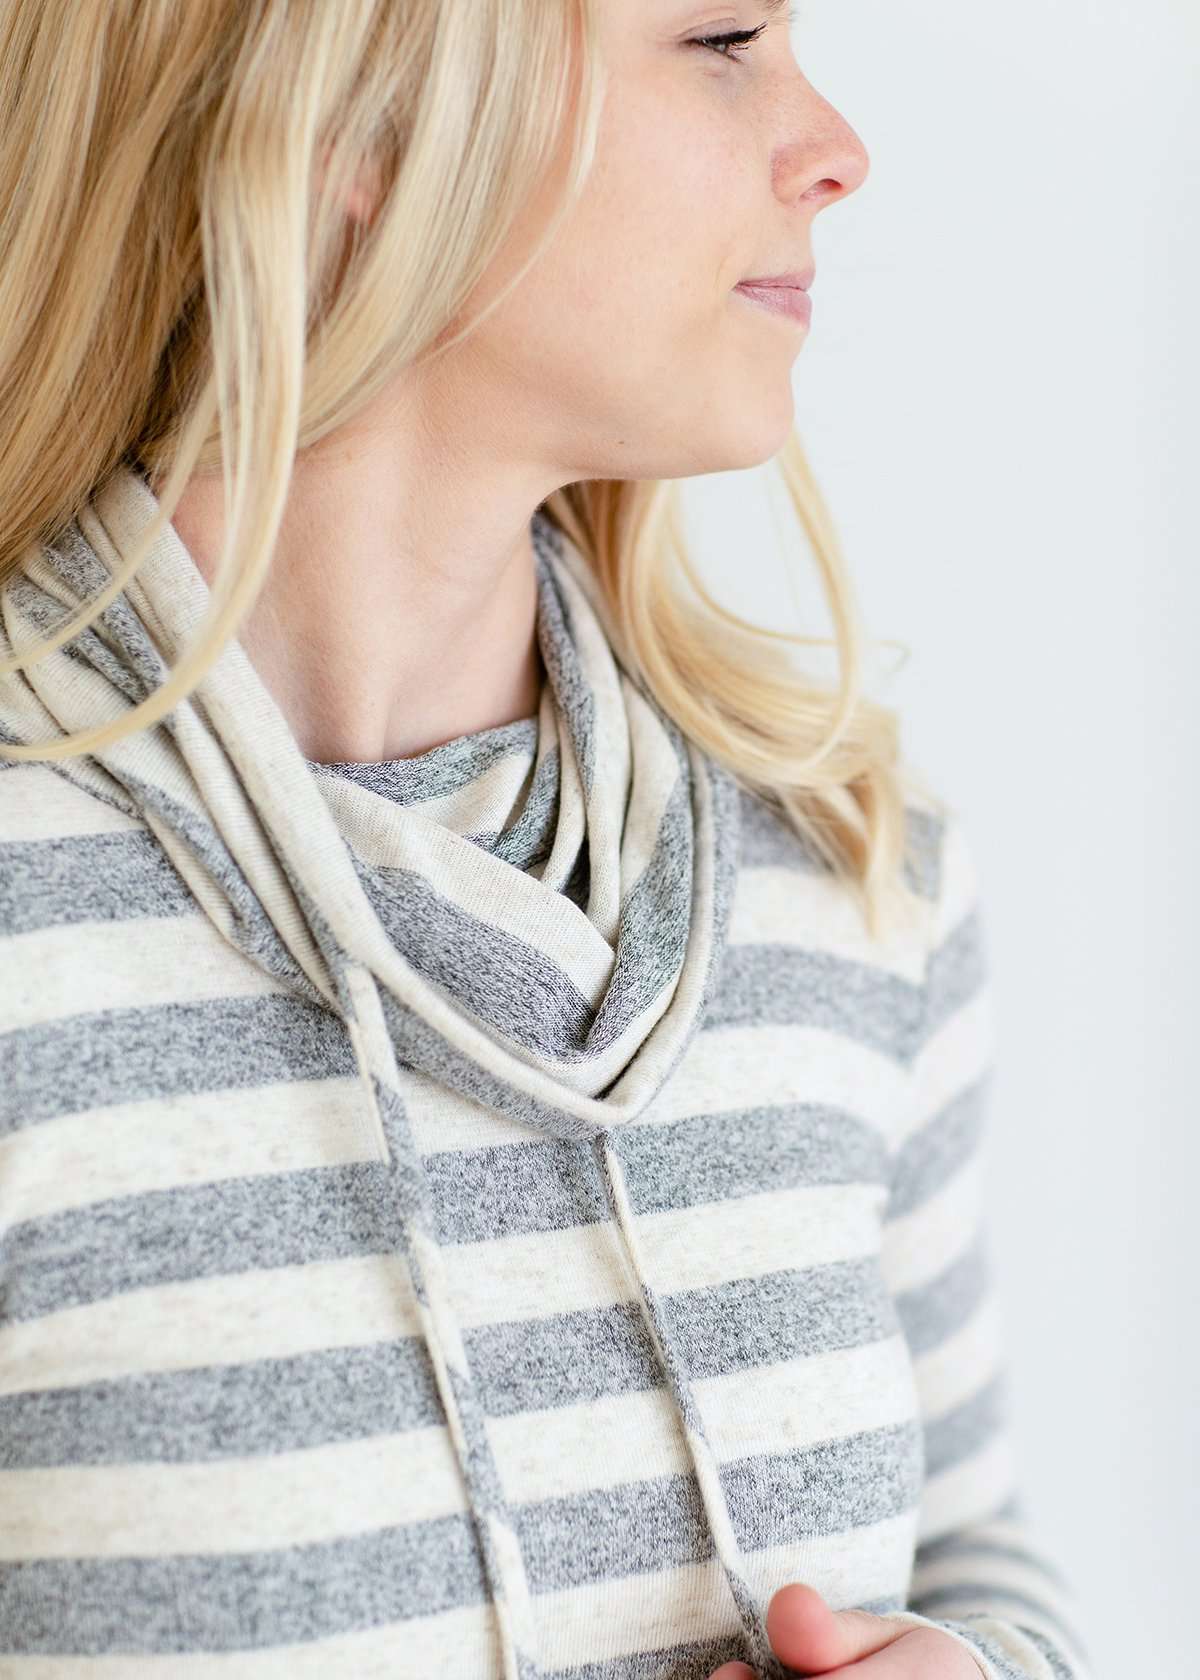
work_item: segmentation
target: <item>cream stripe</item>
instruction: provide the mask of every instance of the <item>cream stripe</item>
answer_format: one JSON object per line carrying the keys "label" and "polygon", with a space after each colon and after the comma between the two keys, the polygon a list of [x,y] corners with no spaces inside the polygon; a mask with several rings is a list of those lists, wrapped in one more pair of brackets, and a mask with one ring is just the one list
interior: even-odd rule
{"label": "cream stripe", "polygon": [[0,1559],[18,1561],[31,1557],[151,1557],[173,1553],[226,1554],[307,1544],[455,1514],[465,1509],[462,1476],[447,1430],[439,1425],[410,1432],[252,1458],[227,1458],[212,1462],[40,1468],[0,1471]]}
{"label": "cream stripe", "polygon": [[[229,1174],[277,1171],[281,1160],[297,1169],[359,1158],[343,1123],[343,1108],[354,1101],[354,1079],[334,1078],[228,1090],[91,1110],[25,1129],[20,1148],[36,1154],[32,1175],[46,1184],[44,1211],[75,1204],[74,1186],[61,1185],[62,1203],[54,1202],[53,1178],[76,1159],[86,1137],[102,1137],[114,1123],[118,1141],[137,1128],[137,1163],[113,1164],[114,1182],[134,1190],[142,1177],[147,1187],[217,1180]],[[896,1115],[908,1098],[909,1074],[891,1058],[833,1033],[784,1024],[706,1029],[695,1037],[667,1088],[637,1117],[636,1126],[670,1126],[683,1119],[799,1103],[844,1111],[886,1140]],[[399,1070],[400,1093],[422,1156],[542,1141],[546,1134],[449,1088],[430,1075],[408,1068]],[[302,1118],[284,1156],[279,1149],[289,1103],[295,1103]],[[104,1193],[104,1140],[89,1171],[95,1199]],[[194,1156],[198,1145],[207,1164],[199,1180]],[[326,1105],[330,1111],[328,1129],[318,1123]]]}
{"label": "cream stripe", "polygon": [[[707,1205],[703,1213],[704,1243],[695,1240],[700,1216],[696,1207],[638,1216],[637,1231],[653,1287],[667,1293],[719,1285],[733,1279],[871,1257],[876,1251],[881,1186],[823,1185],[765,1193]],[[617,1234],[609,1221],[567,1230],[522,1234],[443,1251],[458,1313],[465,1327],[512,1321],[529,1322],[558,1313],[608,1306],[629,1297]]]}
{"label": "cream stripe", "polygon": [[679,779],[679,763],[670,742],[644,700],[630,684],[625,691],[635,775],[646,777],[647,796],[642,807],[631,805],[621,837],[620,854],[620,875],[631,886],[637,883],[653,858],[666,811],[674,795]]}
{"label": "cream stripe", "polygon": [[400,802],[409,810],[418,810],[428,820],[462,835],[495,831],[513,820],[514,806],[536,762],[536,746],[510,751],[449,793],[421,800],[399,801],[349,776],[336,773],[318,777],[318,787],[340,824],[344,814],[361,837],[360,854],[370,853],[373,864],[385,863],[385,830],[395,822],[395,809]]}
{"label": "cream stripe", "polygon": [[832,893],[826,878],[781,866],[742,867],[737,879],[729,933],[730,946],[763,942],[824,953],[920,985],[924,969],[926,928],[922,918],[909,933],[897,933],[886,943],[871,942],[863,925],[861,914],[848,893]]}
{"label": "cream stripe", "polygon": [[0,772],[0,843],[27,843],[118,832],[146,831],[146,823],[113,807],[67,780],[64,775],[39,762],[23,762]]}
{"label": "cream stripe", "polygon": [[186,1673],[187,1680],[329,1680],[330,1675],[358,1680],[396,1680],[400,1671],[416,1680],[448,1675],[490,1680],[501,1671],[494,1609],[486,1602],[324,1640],[265,1649],[216,1653],[199,1651],[148,1655],[121,1653],[111,1656],[38,1656],[0,1655],[0,1680],[179,1680]]}
{"label": "cream stripe", "polygon": [[[466,1511],[465,1488],[447,1427],[442,1425],[276,1454],[201,1462],[56,1467],[0,1471],[0,1559],[228,1552],[232,1534],[242,1552],[320,1542],[405,1522],[424,1521]],[[900,1338],[694,1383],[694,1393],[720,1463],[748,1454],[779,1454],[911,1421],[912,1413]],[[520,1505],[687,1473],[690,1468],[673,1403],[662,1388],[487,1420],[506,1499]]]}
{"label": "cream stripe", "polygon": [[[357,855],[367,864],[411,869],[422,877],[425,886],[486,926],[535,950],[563,972],[584,996],[597,998],[611,974],[614,954],[581,910],[562,895],[548,896],[538,881],[454,831],[439,826],[420,805],[405,808],[405,825],[396,824],[396,803],[374,796],[343,777],[332,790],[322,777],[319,785]],[[389,808],[393,822],[386,832],[386,854],[375,815],[365,802]]]}
{"label": "cream stripe", "polygon": [[216,1183],[226,1179],[307,1170],[378,1158],[364,1134],[360,1080],[356,1075],[200,1093],[182,1092],[170,1098],[145,1099],[50,1119],[0,1138],[0,1182],[6,1222],[48,1216],[108,1199]]}
{"label": "cream stripe", "polygon": [[[399,1255],[375,1256],[220,1276],[137,1290],[0,1328],[0,1393],[81,1383],[102,1377],[271,1357],[330,1346],[352,1346],[416,1332],[414,1308],[405,1260]],[[710,1206],[705,1213],[706,1243],[695,1243],[696,1211],[688,1209],[639,1218],[639,1235],[655,1287],[668,1294],[776,1271],[873,1257],[879,1187],[836,1185],[768,1193]],[[440,1251],[454,1307],[462,1328],[537,1321],[559,1313],[609,1307],[633,1297],[614,1231],[606,1222],[564,1230],[524,1234]]]}
{"label": "cream stripe", "polygon": [[[874,1183],[818,1184],[764,1192],[706,1205],[702,1215],[692,1206],[637,1216],[637,1237],[655,1288],[673,1292],[716,1286],[736,1278],[753,1278],[775,1270],[796,1270],[876,1256],[878,1241],[878,1215],[886,1189]],[[696,1241],[701,1222],[705,1240]]]}
{"label": "cream stripe", "polygon": [[868,1125],[886,1141],[907,1098],[910,1075],[893,1058],[834,1032],[788,1024],[764,1024],[704,1029],[697,1034],[671,1079],[638,1117],[638,1125],[669,1125],[692,1116],[787,1103],[800,1103],[844,1109]]}
{"label": "cream stripe", "polygon": [[912,1064],[913,1097],[903,1109],[903,1118],[896,1128],[897,1149],[945,1108],[950,1102],[991,1071],[995,1064],[995,1023],[992,990],[985,986],[950,1016],[932,1036]]}
{"label": "cream stripe", "polygon": [[[5,1029],[31,1028],[92,1011],[160,1007],[168,1004],[294,993],[229,944],[205,915],[189,915],[61,924],[6,938],[5,961],[13,978],[3,988]],[[36,985],[20,985],[21,976],[36,976]]]}
{"label": "cream stripe", "polygon": [[[535,762],[528,749],[506,754],[452,792],[436,797],[402,802],[406,811],[418,814],[429,823],[463,834],[499,828],[513,817],[513,805]],[[347,776],[335,773],[317,777],[317,784],[338,825],[354,835],[355,850],[372,865],[394,861],[394,837],[397,800]]]}
{"label": "cream stripe", "polygon": [[[1060,1680],[1047,1658],[1032,1642],[1024,1638],[1011,1622],[990,1617],[974,1617],[971,1625],[1005,1652],[1024,1680]],[[979,1652],[976,1658],[990,1678],[995,1667]],[[956,1638],[965,1643],[965,1637],[952,1629]],[[952,1612],[946,1611],[947,1619],[954,1619]],[[1007,1676],[1001,1675],[997,1680],[1007,1680]]]}
{"label": "cream stripe", "polygon": [[[541,1595],[535,1600],[543,1637],[539,1653],[546,1668],[566,1667],[578,1662],[581,1650],[594,1662],[610,1661],[662,1647],[714,1638],[738,1627],[737,1613],[719,1561],[714,1557],[705,1563],[599,1582],[587,1587]],[[837,1606],[902,1592],[904,1584],[895,1578],[896,1559],[903,1554],[912,1517],[907,1513],[900,1517],[840,1534],[806,1535],[802,1542],[743,1554],[742,1563],[748,1585],[764,1606],[778,1587],[792,1580],[819,1581]]]}
{"label": "cream stripe", "polygon": [[1004,1368],[1003,1320],[999,1298],[995,1291],[990,1291],[960,1329],[933,1348],[919,1356],[915,1363],[918,1387],[924,1410],[934,1420],[971,1400],[981,1387],[991,1382]]}
{"label": "cream stripe", "polygon": [[[1024,1594],[1034,1601],[1042,1601],[1053,1607],[1066,1607],[1068,1600],[1056,1588],[1039,1565],[987,1548],[973,1554],[969,1549],[955,1551],[950,1555],[934,1559],[914,1571],[913,1597],[945,1587],[953,1587],[966,1578],[983,1581],[987,1584],[972,1602],[964,1593],[963,1603],[971,1608],[990,1609],[986,1601],[991,1588],[1005,1588]],[[1024,1537],[1013,1536],[1013,1544],[1017,1547],[1024,1545]],[[1016,1619],[1025,1620],[1025,1611],[1015,1611]],[[1046,1631],[1052,1638],[1057,1637],[1047,1622]]]}
{"label": "cream stripe", "polygon": [[405,1260],[399,1254],[369,1256],[222,1276],[134,1291],[25,1322],[11,1322],[0,1328],[0,1393],[47,1390],[154,1371],[189,1370],[213,1364],[237,1364],[339,1347],[358,1346],[417,1334],[416,1305]]}
{"label": "cream stripe", "polygon": [[931,930],[931,949],[936,949],[946,937],[979,902],[981,894],[981,882],[972,846],[961,817],[956,814],[946,829],[941,847],[941,862],[942,876],[939,900],[934,905]]}
{"label": "cream stripe", "polygon": [[1004,1501],[1014,1489],[1016,1477],[1014,1446],[1010,1430],[992,1436],[984,1447],[952,1467],[927,1477],[922,1491],[921,1522],[917,1538],[920,1542],[941,1537],[975,1521]]}
{"label": "cream stripe", "polygon": [[886,1227],[884,1268],[889,1287],[897,1293],[920,1288],[935,1281],[951,1264],[965,1256],[979,1235],[980,1210],[984,1194],[983,1169],[979,1151],[972,1151],[940,1187],[906,1214],[892,1218]]}
{"label": "cream stripe", "polygon": [[[718,1560],[615,1578],[538,1597],[532,1601],[542,1637],[537,1655],[546,1668],[571,1667],[584,1649],[592,1661],[616,1661],[660,1647],[715,1639],[736,1630],[736,1615]],[[185,1658],[188,1680],[323,1680],[330,1674],[352,1674],[356,1680],[395,1680],[398,1662],[413,1679],[451,1674],[483,1680],[501,1672],[494,1609],[482,1603],[318,1642],[231,1653],[188,1652]],[[900,1594],[904,1584],[895,1578],[895,1559],[905,1551],[908,1515],[841,1534],[807,1537],[802,1545],[766,1548],[743,1559],[751,1588],[764,1605],[779,1585],[791,1580],[816,1579],[834,1607]],[[149,1656],[122,1654],[110,1657],[3,1657],[0,1666],[4,1680],[178,1680],[182,1667],[178,1653]]]}

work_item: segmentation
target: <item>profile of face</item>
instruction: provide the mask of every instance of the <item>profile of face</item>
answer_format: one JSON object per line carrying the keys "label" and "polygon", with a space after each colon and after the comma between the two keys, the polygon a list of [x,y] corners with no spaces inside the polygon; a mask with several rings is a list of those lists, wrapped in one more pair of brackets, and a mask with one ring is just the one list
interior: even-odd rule
{"label": "profile of face", "polygon": [[[867,176],[869,157],[854,130],[806,79],[795,56],[785,4],[765,0],[598,0],[608,85],[594,162],[580,199],[541,258],[493,313],[434,367],[438,419],[469,408],[469,435],[496,461],[519,462],[543,488],[592,478],[673,478],[758,465],[776,454],[793,422],[791,371],[811,329],[749,300],[735,289],[742,280],[804,269],[814,262],[813,223],[820,210],[853,192]],[[546,226],[560,178],[524,211],[511,239],[466,302],[470,317],[513,276]],[[713,40],[733,32],[758,33],[737,47]]]}

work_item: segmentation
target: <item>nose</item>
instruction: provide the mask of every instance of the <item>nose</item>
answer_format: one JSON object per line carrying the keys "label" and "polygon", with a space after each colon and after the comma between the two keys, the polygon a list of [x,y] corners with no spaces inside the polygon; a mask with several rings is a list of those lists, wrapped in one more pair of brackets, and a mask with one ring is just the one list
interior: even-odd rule
{"label": "nose", "polygon": [[870,158],[862,140],[840,112],[801,76],[804,91],[798,109],[789,112],[787,136],[776,146],[772,159],[772,184],[777,197],[786,204],[813,203],[820,209],[850,195],[861,186],[869,174]]}

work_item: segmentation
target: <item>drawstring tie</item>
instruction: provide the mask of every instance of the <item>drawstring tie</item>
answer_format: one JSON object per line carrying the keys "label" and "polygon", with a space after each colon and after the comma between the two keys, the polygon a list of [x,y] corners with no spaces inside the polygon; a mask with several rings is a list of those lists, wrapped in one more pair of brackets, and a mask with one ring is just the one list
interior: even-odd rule
{"label": "drawstring tie", "polygon": [[[427,1180],[402,1099],[398,1071],[374,976],[364,965],[351,964],[342,973],[351,1007],[345,1020],[367,1096],[372,1148],[395,1167],[401,1194],[401,1234],[420,1323],[480,1539],[484,1567],[498,1619],[504,1680],[544,1680],[532,1653],[536,1648],[531,1599],[523,1558],[486,1431],[485,1422],[450,1299],[443,1257],[435,1232]],[[674,1345],[662,1304],[647,1281],[623,1168],[609,1127],[586,1129],[595,1151],[614,1224],[620,1235],[653,1347],[677,1407],[713,1541],[749,1644],[749,1660],[760,1680],[787,1680],[788,1673],[770,1647],[758,1606],[743,1573],[741,1555],[714,1456],[694,1400],[685,1363]]]}

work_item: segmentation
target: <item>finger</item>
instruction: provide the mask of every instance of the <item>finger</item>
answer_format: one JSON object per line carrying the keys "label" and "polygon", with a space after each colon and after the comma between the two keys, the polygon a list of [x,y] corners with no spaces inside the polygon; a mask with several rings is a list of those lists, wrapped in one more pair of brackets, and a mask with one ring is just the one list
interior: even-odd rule
{"label": "finger", "polygon": [[758,1680],[755,1671],[746,1664],[737,1661],[724,1664],[710,1676],[710,1680]]}
{"label": "finger", "polygon": [[784,1663],[803,1672],[822,1675],[885,1649],[911,1630],[911,1624],[898,1624],[871,1613],[853,1610],[833,1611],[816,1589],[797,1581],[778,1590],[770,1601],[765,1622],[772,1648]]}
{"label": "finger", "polygon": [[766,1622],[768,1637],[775,1652],[787,1666],[818,1673],[849,1661],[852,1655],[833,1612],[817,1590],[803,1583],[792,1583],[775,1592],[768,1607]]}
{"label": "finger", "polygon": [[[968,1671],[960,1668],[955,1661],[952,1667],[946,1667],[946,1654],[942,1646],[932,1647],[922,1639],[922,1630],[909,1626],[898,1633],[889,1643],[870,1654],[820,1673],[819,1680],[951,1680],[967,1680]],[[968,1655],[966,1660],[972,1670],[978,1667]],[[951,1659],[959,1653],[951,1652]]]}

